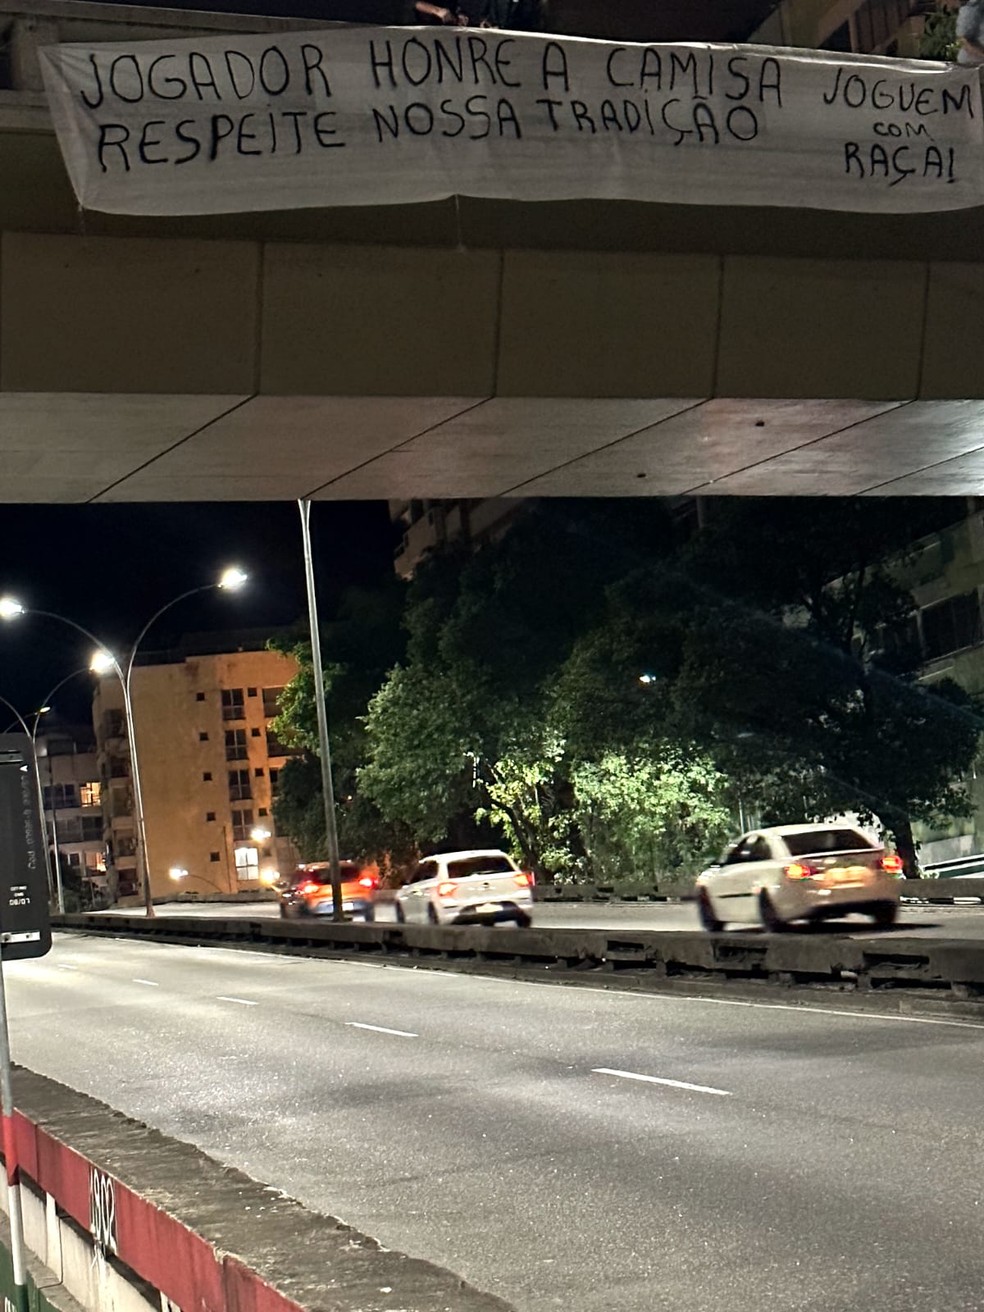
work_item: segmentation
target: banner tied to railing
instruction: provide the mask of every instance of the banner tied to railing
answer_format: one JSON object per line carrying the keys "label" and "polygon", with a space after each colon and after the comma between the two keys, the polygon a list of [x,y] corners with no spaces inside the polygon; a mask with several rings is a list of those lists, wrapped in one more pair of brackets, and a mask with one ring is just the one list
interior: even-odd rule
{"label": "banner tied to railing", "polygon": [[433,201],[453,195],[532,201],[596,198],[709,205],[749,205],[878,212],[938,211],[984,204],[981,78],[976,70],[948,65],[741,46],[623,44],[492,31],[353,27],[304,32],[43,48],[42,70],[60,145],[78,200],[86,208],[124,214],[177,215]]}

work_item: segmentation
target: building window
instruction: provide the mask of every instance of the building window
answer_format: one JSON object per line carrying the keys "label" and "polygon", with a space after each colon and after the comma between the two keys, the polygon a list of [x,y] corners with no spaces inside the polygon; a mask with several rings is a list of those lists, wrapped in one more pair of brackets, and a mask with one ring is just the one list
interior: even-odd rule
{"label": "building window", "polygon": [[104,712],[102,722],[104,738],[119,738],[124,736],[124,711],[115,709]]}
{"label": "building window", "polygon": [[955,596],[921,611],[921,623],[925,656],[930,661],[982,643],[982,627],[980,606],[977,592],[973,591]]}
{"label": "building window", "polygon": [[280,771],[279,769],[271,769],[269,773],[271,792],[275,796],[278,787]]}
{"label": "building window", "polygon": [[253,687],[249,687],[247,690],[247,695],[250,697],[256,697],[258,692],[257,688]]}
{"label": "building window", "polygon": [[200,732],[198,736],[200,742],[206,742],[209,740],[209,736],[207,732]]}
{"label": "building window", "polygon": [[221,695],[223,719],[227,721],[241,720],[245,718],[243,689],[223,689]]}
{"label": "building window", "polygon": [[266,734],[266,753],[268,757],[285,757],[291,754],[292,750],[279,740],[268,726]]}
{"label": "building window", "polygon": [[103,837],[103,822],[101,816],[83,816],[81,819],[81,841],[86,842],[92,842],[101,841]]}
{"label": "building window", "polygon": [[251,729],[251,735],[253,738],[257,738],[261,737],[261,733],[262,731],[258,728],[255,727]]}
{"label": "building window", "polygon": [[275,688],[263,688],[263,706],[264,716],[269,719],[277,716],[280,712],[280,698],[283,691],[283,687]]}
{"label": "building window", "polygon": [[263,807],[259,807],[257,813],[259,817],[267,817],[269,813],[267,808]]}
{"label": "building window", "polygon": [[233,850],[238,881],[256,881],[259,877],[259,853],[255,847],[240,847]]}
{"label": "building window", "polygon": [[117,855],[121,857],[132,857],[136,855],[135,840],[132,836],[124,835],[117,838],[115,843]]}
{"label": "building window", "polygon": [[210,852],[209,859],[211,863],[216,863],[220,861],[220,853],[215,851]]}
{"label": "building window", "polygon": [[206,696],[204,692],[196,692],[196,701],[200,702],[204,702],[206,700]]}
{"label": "building window", "polygon": [[225,752],[227,761],[248,760],[248,755],[246,733],[245,729],[225,730]]}
{"label": "building window", "polygon": [[254,768],[254,778],[260,778],[264,777],[265,772],[263,768]]}
{"label": "building window", "polygon": [[101,805],[101,784],[96,781],[88,783],[84,783],[79,786],[80,803],[82,807],[96,807]]}
{"label": "building window", "polygon": [[234,770],[228,772],[229,796],[231,801],[249,800],[251,796],[250,774],[248,769]]}
{"label": "building window", "polygon": [[203,782],[211,782],[213,777],[211,771],[205,771],[202,776]]}
{"label": "building window", "polygon": [[57,784],[44,787],[44,801],[46,810],[76,808],[79,804],[75,784]]}
{"label": "building window", "polygon": [[206,822],[215,822],[216,818],[216,812],[210,811],[206,813]]}
{"label": "building window", "polygon": [[231,813],[233,833],[233,840],[239,842],[249,841],[251,831],[254,825],[254,814],[252,808],[244,808],[240,809],[233,809]]}

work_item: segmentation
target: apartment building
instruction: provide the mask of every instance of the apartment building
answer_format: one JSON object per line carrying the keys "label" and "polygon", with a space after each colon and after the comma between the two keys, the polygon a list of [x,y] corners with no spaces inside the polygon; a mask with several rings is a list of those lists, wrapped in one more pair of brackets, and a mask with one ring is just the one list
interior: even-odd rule
{"label": "apartment building", "polygon": [[108,882],[101,799],[101,781],[94,737],[90,728],[67,725],[53,725],[36,739],[43,793],[48,849],[60,864],[64,885],[80,898],[83,907],[103,898]]}
{"label": "apartment building", "polygon": [[[144,806],[151,891],[156,899],[187,891],[207,895],[256,891],[275,870],[290,870],[298,859],[291,841],[276,833],[273,811],[278,775],[289,755],[270,729],[283,687],[298,672],[294,659],[262,648],[254,636],[253,645],[230,651],[213,650],[152,657],[133,671],[132,700]],[[139,894],[131,762],[121,688],[115,677],[108,676],[98,682],[93,709],[108,857],[123,897]]]}
{"label": "apartment building", "polygon": [[[922,653],[921,679],[930,689],[934,681],[948,676],[974,697],[984,697],[984,499],[969,498],[965,513],[951,525],[918,541],[909,559],[899,568],[899,577],[912,591],[917,608],[905,632],[893,637]],[[984,757],[968,780],[975,811],[969,818],[952,821],[946,829],[933,831],[923,826],[917,829],[922,864],[944,873],[984,871]]]}
{"label": "apartment building", "polygon": [[[904,57],[918,56],[926,16],[939,7],[935,0],[782,0],[754,30],[749,39],[756,43]],[[956,8],[955,1],[946,7]]]}

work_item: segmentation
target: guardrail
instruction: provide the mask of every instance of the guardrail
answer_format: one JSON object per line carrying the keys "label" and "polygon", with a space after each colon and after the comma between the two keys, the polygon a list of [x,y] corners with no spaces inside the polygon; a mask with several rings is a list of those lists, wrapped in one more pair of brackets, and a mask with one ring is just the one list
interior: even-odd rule
{"label": "guardrail", "polygon": [[136,937],[177,944],[218,944],[318,956],[386,959],[395,963],[438,964],[445,969],[521,972],[572,978],[592,973],[631,976],[659,985],[669,980],[763,981],[789,986],[823,986],[852,991],[912,990],[941,997],[984,1000],[984,942],[906,938],[898,934],[874,933],[870,939],[843,938],[829,934],[731,934],[585,929],[507,929],[240,919],[69,915],[52,919],[54,928],[112,937]]}

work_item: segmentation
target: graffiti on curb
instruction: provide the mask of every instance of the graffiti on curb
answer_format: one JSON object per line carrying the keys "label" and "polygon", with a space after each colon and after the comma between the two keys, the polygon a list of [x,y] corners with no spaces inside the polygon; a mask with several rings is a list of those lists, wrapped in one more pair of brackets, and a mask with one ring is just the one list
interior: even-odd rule
{"label": "graffiti on curb", "polygon": [[118,1252],[115,1189],[113,1178],[93,1167],[90,1170],[89,1184],[90,1204],[90,1231],[98,1248],[103,1252],[114,1253]]}

